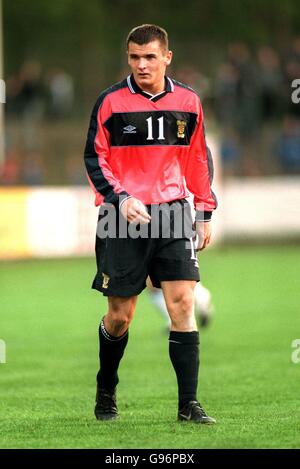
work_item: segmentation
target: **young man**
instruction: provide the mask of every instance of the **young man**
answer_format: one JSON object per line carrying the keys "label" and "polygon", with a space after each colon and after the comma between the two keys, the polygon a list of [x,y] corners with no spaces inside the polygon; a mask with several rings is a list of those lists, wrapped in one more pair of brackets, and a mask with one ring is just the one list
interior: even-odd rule
{"label": "young man", "polygon": [[[138,295],[146,286],[146,280],[149,275],[154,287],[162,288],[171,321],[169,341],[169,355],[177,377],[178,387],[178,419],[211,425],[216,421],[206,414],[197,399],[199,360],[199,336],[194,315],[194,289],[199,277],[198,264],[192,236],[184,233],[179,237],[175,225],[182,217],[192,223],[189,205],[186,199],[190,191],[193,195],[196,212],[197,250],[203,249],[210,243],[211,231],[210,221],[212,212],[216,207],[216,200],[211,190],[212,172],[211,156],[205,144],[202,109],[198,96],[192,89],[167,77],[165,72],[172,59],[172,53],[168,47],[168,37],[165,30],[155,25],[143,25],[135,28],[129,33],[127,40],[128,62],[132,72],[124,81],[110,87],[99,96],[92,113],[85,151],[85,162],[89,180],[96,195],[96,205],[101,205],[99,219],[100,225],[105,217],[105,213],[115,207],[115,230],[105,238],[98,232],[96,243],[97,273],[92,286],[108,297],[108,310],[99,327],[100,356],[100,369],[97,375],[97,387],[95,415],[98,420],[115,419],[118,415],[116,399],[116,387],[118,383],[118,367],[128,341],[128,329],[133,317]],[[153,234],[155,209],[161,210],[158,225],[159,236]],[[132,236],[132,227],[143,229],[145,236]],[[126,235],[120,227],[125,220]]]}

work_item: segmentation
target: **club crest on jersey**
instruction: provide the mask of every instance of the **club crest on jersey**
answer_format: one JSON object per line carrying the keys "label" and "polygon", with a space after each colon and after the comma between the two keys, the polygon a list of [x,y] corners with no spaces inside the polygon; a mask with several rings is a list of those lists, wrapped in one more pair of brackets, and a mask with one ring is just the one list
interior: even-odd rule
{"label": "club crest on jersey", "polygon": [[177,125],[177,137],[180,138],[185,138],[185,128],[187,123],[183,120],[178,120],[176,121]]}
{"label": "club crest on jersey", "polygon": [[107,274],[103,273],[102,272],[103,279],[102,288],[106,289],[107,287],[108,289],[108,285],[110,278]]}

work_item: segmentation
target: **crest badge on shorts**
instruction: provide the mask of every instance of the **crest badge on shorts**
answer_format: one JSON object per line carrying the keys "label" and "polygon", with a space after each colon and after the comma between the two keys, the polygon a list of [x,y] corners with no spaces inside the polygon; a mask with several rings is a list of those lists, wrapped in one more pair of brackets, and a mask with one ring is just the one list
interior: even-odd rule
{"label": "crest badge on shorts", "polygon": [[103,279],[102,288],[106,289],[107,287],[108,289],[108,285],[110,278],[107,274],[103,273],[102,272]]}

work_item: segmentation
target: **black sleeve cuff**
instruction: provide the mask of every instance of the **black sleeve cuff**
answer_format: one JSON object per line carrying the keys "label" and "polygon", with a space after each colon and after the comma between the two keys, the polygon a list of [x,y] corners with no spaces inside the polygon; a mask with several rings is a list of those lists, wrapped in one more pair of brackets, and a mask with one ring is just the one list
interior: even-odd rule
{"label": "black sleeve cuff", "polygon": [[123,201],[129,197],[130,197],[128,193],[126,191],[122,191],[122,192],[118,194],[114,193],[110,195],[105,197],[104,201],[107,203],[111,203],[112,204],[118,209],[119,209],[119,207],[122,202]]}
{"label": "black sleeve cuff", "polygon": [[126,193],[127,194],[122,194],[119,198],[119,210],[121,210],[121,207],[124,202],[130,198],[132,198],[132,196]]}
{"label": "black sleeve cuff", "polygon": [[196,214],[195,219],[196,222],[207,222],[211,221],[212,216],[212,212],[208,211],[202,211],[196,210]]}

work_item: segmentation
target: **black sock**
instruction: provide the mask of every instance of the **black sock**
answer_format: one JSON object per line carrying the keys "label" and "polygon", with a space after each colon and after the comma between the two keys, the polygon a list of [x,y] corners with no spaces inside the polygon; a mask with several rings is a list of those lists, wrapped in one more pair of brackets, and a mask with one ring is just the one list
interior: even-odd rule
{"label": "black sock", "polygon": [[169,355],[177,377],[178,387],[178,391],[179,409],[182,408],[185,403],[192,400],[197,400],[197,394],[198,376],[200,360],[199,359],[199,331],[187,332],[181,332],[171,331],[169,338]]}
{"label": "black sock", "polygon": [[128,341],[128,329],[121,337],[116,337],[112,336],[106,331],[103,320],[102,320],[99,327],[99,342],[100,350],[99,354],[100,362],[100,369],[97,375],[97,382],[99,387],[112,390],[117,386],[119,380],[117,371],[126,346]]}

